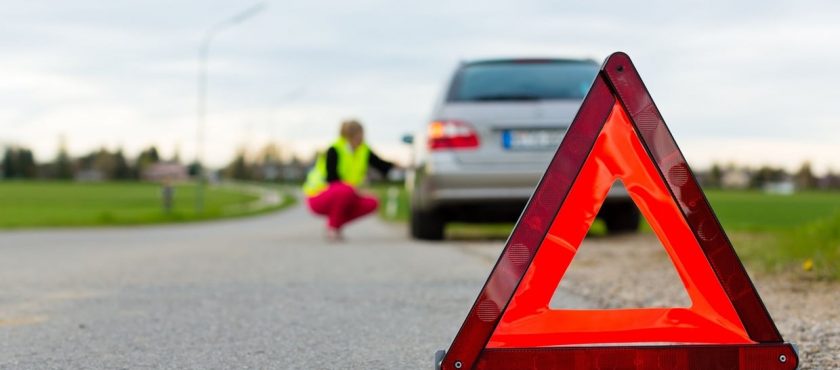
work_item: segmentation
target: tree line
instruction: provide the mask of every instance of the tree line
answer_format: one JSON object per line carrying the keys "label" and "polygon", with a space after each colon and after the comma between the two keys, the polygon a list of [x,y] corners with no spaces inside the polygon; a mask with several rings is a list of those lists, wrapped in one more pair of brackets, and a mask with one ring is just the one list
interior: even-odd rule
{"label": "tree line", "polygon": [[[128,158],[122,149],[112,150],[101,148],[77,157],[71,157],[62,142],[55,158],[45,162],[38,162],[30,149],[19,146],[6,146],[2,153],[2,168],[0,168],[0,179],[103,180],[130,181],[142,179],[144,171],[154,164],[161,163],[184,165],[189,176],[195,176],[199,171],[199,165],[195,162],[185,165],[181,163],[180,155],[176,153],[172,158],[162,158],[155,146],[150,146],[143,150],[135,158]],[[301,181],[312,162],[295,157],[283,161],[279,147],[274,144],[269,144],[255,152],[248,152],[244,147],[237,151],[233,159],[219,171],[214,173],[223,178],[253,181]]]}
{"label": "tree line", "polygon": [[87,171],[95,171],[102,179],[113,180],[135,180],[140,178],[144,170],[150,165],[161,162],[181,163],[177,155],[171,159],[165,160],[160,156],[156,147],[152,146],[145,149],[136,157],[132,159],[128,159],[121,148],[113,151],[103,148],[96,150],[75,158],[71,157],[62,145],[56,157],[51,161],[39,163],[29,148],[14,146],[7,146],[3,152],[1,177],[5,179],[45,179],[68,180],[76,178],[81,174]]}
{"label": "tree line", "polygon": [[814,173],[811,163],[806,161],[797,170],[792,172],[780,167],[766,165],[757,167],[741,166],[732,163],[725,165],[715,163],[707,170],[697,172],[698,179],[704,187],[715,188],[768,189],[768,187],[789,186],[798,190],[813,189],[840,189],[840,174],[831,169],[825,175],[819,176]]}
{"label": "tree line", "polygon": [[[0,171],[0,179],[55,179],[59,180],[84,179],[85,174],[94,173],[98,176],[97,180],[138,180],[149,166],[158,163],[182,164],[177,152],[172,158],[162,158],[155,146],[149,146],[133,158],[128,158],[121,148],[113,151],[102,148],[74,158],[70,156],[62,141],[55,159],[42,163],[37,162],[32,150],[18,146],[8,146],[4,149]],[[696,172],[698,180],[704,187],[711,188],[765,189],[775,186],[789,186],[799,190],[812,189],[840,189],[840,174],[831,170],[825,175],[819,176],[814,173],[810,162],[805,162],[795,171],[789,171],[781,167],[767,166],[754,167],[742,166],[732,163],[725,165],[715,163],[710,168]],[[246,147],[239,148],[232,159],[220,170],[214,173],[223,178],[248,181],[302,181],[313,160],[292,156],[284,161],[280,147],[270,143],[257,150],[250,150]],[[185,166],[188,176],[195,176],[199,170],[198,164],[193,162]]]}
{"label": "tree line", "polygon": [[253,152],[244,147],[239,148],[231,161],[220,171],[220,175],[225,178],[248,181],[268,181],[295,182],[302,181],[312,163],[311,159],[303,159],[296,156],[284,160],[279,147],[274,144],[268,144]]}

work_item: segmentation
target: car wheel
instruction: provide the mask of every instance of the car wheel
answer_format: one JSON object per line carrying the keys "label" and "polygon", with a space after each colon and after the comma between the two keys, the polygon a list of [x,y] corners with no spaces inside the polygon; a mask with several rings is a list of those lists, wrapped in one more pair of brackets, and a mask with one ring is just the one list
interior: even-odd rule
{"label": "car wheel", "polygon": [[606,225],[607,230],[609,234],[615,234],[635,232],[639,229],[640,221],[640,213],[635,204],[631,202],[608,205],[605,210],[602,218]]}
{"label": "car wheel", "polygon": [[411,236],[416,239],[425,240],[431,240],[438,241],[444,239],[445,222],[440,214],[434,211],[430,211],[412,210],[411,214],[410,227]]}

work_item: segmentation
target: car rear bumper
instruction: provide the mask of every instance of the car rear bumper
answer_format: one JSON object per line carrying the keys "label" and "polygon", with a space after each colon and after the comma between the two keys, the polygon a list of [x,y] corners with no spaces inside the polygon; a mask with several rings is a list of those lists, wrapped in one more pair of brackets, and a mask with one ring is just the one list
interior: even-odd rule
{"label": "car rear bumper", "polygon": [[[491,204],[524,204],[530,198],[541,178],[544,170],[536,171],[532,169],[522,170],[507,169],[503,170],[470,170],[461,168],[458,172],[434,173],[426,173],[416,179],[413,201],[418,208],[429,209],[452,205]],[[628,193],[619,181],[610,191],[607,197],[609,201],[629,199]]]}
{"label": "car rear bumper", "polygon": [[511,200],[528,199],[538,183],[542,173],[534,171],[522,171],[510,170],[504,171],[482,170],[462,170],[455,172],[429,174],[425,178],[426,188],[431,199],[440,202],[466,200],[475,201],[496,199],[501,200]]}

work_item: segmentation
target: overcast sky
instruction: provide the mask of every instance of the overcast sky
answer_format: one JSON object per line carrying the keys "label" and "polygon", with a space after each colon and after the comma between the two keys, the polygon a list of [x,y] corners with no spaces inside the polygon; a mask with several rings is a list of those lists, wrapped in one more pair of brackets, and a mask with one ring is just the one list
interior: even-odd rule
{"label": "overcast sky", "polygon": [[[712,161],[795,166],[810,159],[818,169],[840,169],[840,107],[837,100],[840,83],[840,3],[800,1],[659,1],[618,5],[605,1],[269,1],[265,12],[218,35],[211,47],[207,142],[207,158],[211,165],[221,166],[243,145],[253,148],[273,140],[288,148],[306,153],[332,140],[342,117],[359,117],[366,125],[369,142],[384,155],[402,159],[406,153],[399,136],[424,125],[443,84],[459,60],[503,56],[550,56],[603,58],[618,49],[629,53],[687,157],[696,166],[708,166]],[[144,147],[155,143],[167,157],[179,148],[182,158],[191,159],[195,149],[197,50],[203,34],[210,26],[248,7],[252,2],[155,0],[129,1],[3,1],[0,42],[0,143],[32,146],[39,161],[49,160],[55,155],[60,135],[64,135],[73,155],[101,147],[123,147],[131,157]]]}

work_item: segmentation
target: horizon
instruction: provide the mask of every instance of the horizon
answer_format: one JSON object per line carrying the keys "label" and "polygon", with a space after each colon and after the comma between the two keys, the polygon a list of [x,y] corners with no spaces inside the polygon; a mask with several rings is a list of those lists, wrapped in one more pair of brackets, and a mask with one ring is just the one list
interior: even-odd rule
{"label": "horizon", "polygon": [[[840,173],[830,166],[827,170],[821,171],[814,169],[812,162],[806,160],[791,168],[769,164],[752,165],[747,163],[714,161],[707,166],[699,167],[691,165],[692,171],[699,174],[709,173],[716,166],[721,170],[746,171],[755,173],[763,169],[782,170],[787,175],[794,175],[800,170],[807,165],[816,177],[838,176]],[[158,163],[177,163],[187,167],[194,163],[194,159],[184,158],[178,151],[174,151],[168,156],[161,154],[161,149],[155,145],[150,145],[142,149],[134,155],[127,153],[120,147],[112,148],[101,147],[76,155],[66,152],[70,160],[79,161],[90,155],[95,155],[102,151],[112,155],[121,154],[130,165],[138,160],[144,152],[154,149],[159,156]],[[220,166],[208,166],[207,168],[214,171],[225,171],[243,152],[246,163],[252,165],[264,163],[260,160],[260,156],[273,143],[268,143],[262,146],[248,150],[244,147],[240,147],[231,157],[229,161]],[[274,149],[279,149],[279,161],[270,163],[285,165],[295,162],[309,166],[313,164],[316,159],[317,152],[311,152],[308,156],[286,152],[274,145]],[[38,154],[33,152],[36,166],[48,166],[57,162],[58,157],[47,159],[39,159]],[[30,148],[19,146],[12,145],[4,147],[0,154],[0,162],[4,157],[7,149],[30,150]],[[2,172],[0,172],[0,179],[2,179]]]}

